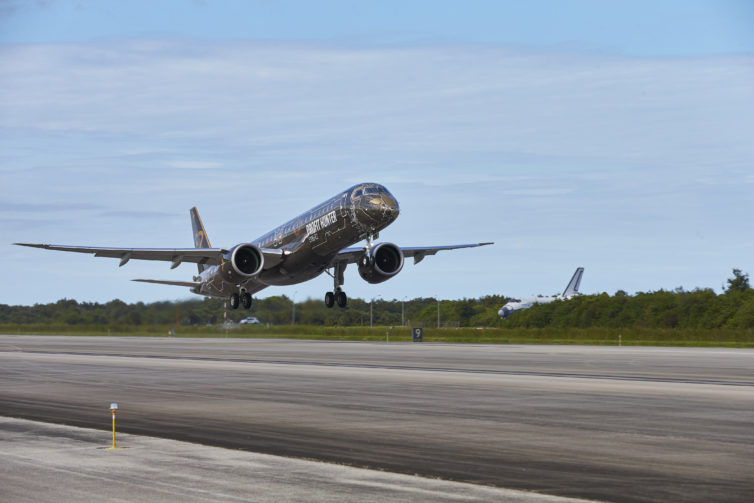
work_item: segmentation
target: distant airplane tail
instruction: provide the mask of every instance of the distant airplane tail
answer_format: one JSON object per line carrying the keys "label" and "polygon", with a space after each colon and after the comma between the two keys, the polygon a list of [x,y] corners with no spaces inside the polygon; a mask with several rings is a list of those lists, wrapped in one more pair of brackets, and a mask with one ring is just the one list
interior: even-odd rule
{"label": "distant airplane tail", "polygon": [[561,297],[567,298],[572,296],[578,293],[579,288],[581,279],[584,271],[584,267],[578,267],[563,293]]}
{"label": "distant airplane tail", "polygon": [[[190,211],[194,240],[195,248],[211,248],[209,240],[202,222],[196,207],[192,207]],[[207,266],[201,263],[197,265],[199,273],[203,272]]]}

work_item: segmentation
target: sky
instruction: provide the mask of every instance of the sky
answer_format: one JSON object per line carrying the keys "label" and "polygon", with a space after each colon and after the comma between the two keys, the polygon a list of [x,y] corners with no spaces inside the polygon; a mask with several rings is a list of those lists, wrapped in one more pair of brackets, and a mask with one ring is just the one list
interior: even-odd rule
{"label": "sky", "polygon": [[[350,297],[396,299],[422,297],[471,298],[494,294],[517,297],[561,292],[577,266],[586,267],[580,290],[586,294],[704,288],[720,292],[734,267],[754,274],[754,3],[745,1],[379,1],[28,1],[0,0],[0,229],[4,284],[0,304],[29,305],[67,298],[84,302],[178,300],[192,297],[184,288],[130,282],[132,278],[191,280],[195,266],[132,261],[120,269],[117,260],[11,246],[15,242],[125,247],[192,247],[189,207],[197,205],[213,246],[228,247],[254,239],[357,182],[385,184],[400,202],[401,215],[379,238],[405,247],[495,241],[495,246],[439,253],[415,266],[409,259],[399,276],[377,286],[363,282],[352,265],[346,271],[344,288]],[[333,284],[325,275],[300,285],[269,288],[257,294],[319,299]]]}

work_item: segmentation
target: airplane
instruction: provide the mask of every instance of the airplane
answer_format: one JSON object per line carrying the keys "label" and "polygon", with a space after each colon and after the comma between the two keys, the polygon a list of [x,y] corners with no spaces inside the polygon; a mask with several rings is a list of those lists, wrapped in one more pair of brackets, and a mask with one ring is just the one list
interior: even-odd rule
{"label": "airplane", "polygon": [[528,298],[522,299],[512,299],[502,307],[498,312],[499,316],[505,319],[515,312],[528,308],[535,304],[543,304],[552,302],[556,300],[567,300],[578,294],[578,290],[582,276],[584,271],[584,267],[578,267],[575,272],[563,293],[557,296]]}
{"label": "airplane", "polygon": [[[347,306],[347,295],[343,290],[344,272],[348,264],[356,264],[361,277],[370,284],[382,283],[398,274],[403,268],[405,257],[412,257],[415,265],[439,251],[483,246],[493,244],[489,242],[443,246],[401,247],[389,242],[373,243],[379,236],[379,232],[396,220],[400,212],[398,201],[384,186],[374,183],[361,183],[351,187],[253,241],[241,243],[229,248],[212,248],[196,206],[190,209],[195,248],[117,248],[19,243],[15,245],[70,252],[90,253],[97,257],[119,258],[121,267],[132,259],[168,261],[174,269],[184,262],[197,263],[199,273],[190,281],[175,281],[137,278],[132,281],[188,287],[192,293],[205,296],[227,298],[232,309],[251,307],[253,294],[269,286],[281,286],[297,284],[314,278],[325,272],[333,278],[334,288],[325,294],[325,304],[329,309],[336,304],[343,309]],[[351,247],[362,240],[367,240],[364,247]]]}

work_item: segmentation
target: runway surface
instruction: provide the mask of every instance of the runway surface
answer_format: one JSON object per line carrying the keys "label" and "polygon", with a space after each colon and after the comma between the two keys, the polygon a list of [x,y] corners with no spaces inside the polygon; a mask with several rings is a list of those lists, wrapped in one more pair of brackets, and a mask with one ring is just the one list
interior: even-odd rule
{"label": "runway surface", "polygon": [[80,503],[149,502],[295,502],[308,503],[408,501],[434,503],[478,502],[537,503],[584,503],[588,501],[407,475],[201,445],[152,437],[118,434],[118,449],[111,451],[108,432],[25,420],[0,417],[0,501],[18,503],[56,503],[68,501]]}
{"label": "runway surface", "polygon": [[264,340],[93,337],[0,336],[0,415],[106,429],[110,427],[109,402],[120,403],[119,429],[128,433],[150,435],[271,454],[306,458],[554,495],[613,501],[750,501],[754,487],[754,351],[726,349],[341,343]]}

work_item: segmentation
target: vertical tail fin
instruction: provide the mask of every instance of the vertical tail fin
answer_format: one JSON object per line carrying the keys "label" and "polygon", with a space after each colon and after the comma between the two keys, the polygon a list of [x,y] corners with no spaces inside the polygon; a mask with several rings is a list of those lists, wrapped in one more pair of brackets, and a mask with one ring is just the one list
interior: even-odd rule
{"label": "vertical tail fin", "polygon": [[[196,207],[192,207],[190,211],[194,240],[195,248],[211,248],[209,240],[202,222]],[[198,264],[198,270],[200,274],[207,267],[206,264]]]}
{"label": "vertical tail fin", "polygon": [[579,288],[581,279],[584,271],[584,267],[578,267],[563,293],[561,297],[570,297],[578,293]]}

